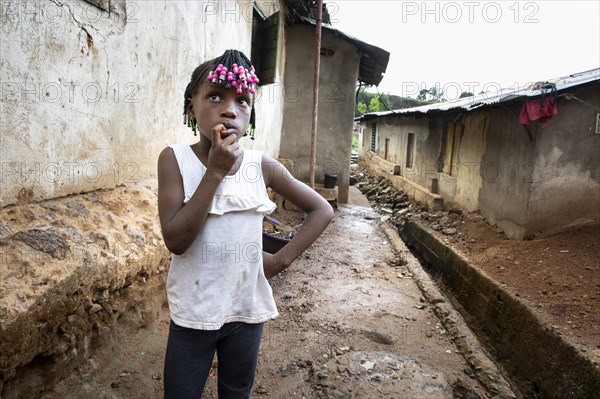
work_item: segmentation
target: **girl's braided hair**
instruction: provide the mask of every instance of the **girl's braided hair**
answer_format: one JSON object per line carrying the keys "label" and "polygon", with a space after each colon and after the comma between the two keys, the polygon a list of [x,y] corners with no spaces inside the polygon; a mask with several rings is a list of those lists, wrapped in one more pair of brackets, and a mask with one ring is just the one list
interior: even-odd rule
{"label": "girl's braided hair", "polygon": [[[247,89],[250,93],[254,93],[254,83],[258,83],[258,79],[254,74],[254,68],[251,62],[243,52],[236,50],[227,50],[219,57],[206,61],[198,66],[193,72],[184,94],[184,124],[187,124],[197,135],[197,120],[188,116],[188,109],[192,99],[197,93],[202,83],[209,79],[214,83],[222,85],[228,88],[236,87],[238,91]],[[249,80],[247,85],[244,77],[244,86],[242,86],[240,79],[233,79],[242,76],[242,71],[240,68],[240,74],[232,74],[239,67],[243,67],[250,77],[251,72],[255,80]],[[248,130],[251,134],[251,138],[254,139],[255,117],[254,101],[252,100],[251,112]],[[228,80],[228,77],[219,79],[219,75],[215,71],[221,69],[218,67],[226,67],[225,71],[230,71],[230,75],[234,77]],[[219,73],[223,76],[223,71]]]}

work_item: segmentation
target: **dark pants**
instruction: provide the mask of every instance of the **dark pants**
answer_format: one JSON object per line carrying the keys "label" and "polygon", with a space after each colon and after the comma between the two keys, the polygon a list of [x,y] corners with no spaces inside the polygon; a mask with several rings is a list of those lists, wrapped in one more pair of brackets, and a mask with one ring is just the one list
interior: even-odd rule
{"label": "dark pants", "polygon": [[264,323],[254,324],[235,322],[223,325],[221,329],[215,331],[199,330],[181,327],[171,321],[165,359],[164,376],[164,385],[165,399],[200,399],[211,367],[214,355],[216,350],[218,361],[218,394],[220,399],[234,399],[249,398],[255,375],[259,349]]}

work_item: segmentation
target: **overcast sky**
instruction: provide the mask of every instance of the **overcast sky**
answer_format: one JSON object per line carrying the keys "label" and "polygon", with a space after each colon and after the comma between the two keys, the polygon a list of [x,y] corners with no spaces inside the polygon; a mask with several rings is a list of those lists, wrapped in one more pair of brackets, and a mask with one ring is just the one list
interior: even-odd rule
{"label": "overcast sky", "polygon": [[380,92],[416,97],[418,90],[438,85],[445,90],[448,99],[456,98],[463,91],[478,93],[484,90],[493,91],[500,87],[522,87],[530,82],[544,80],[600,67],[600,0],[576,1],[427,1],[377,0],[371,1],[339,0],[330,2],[325,0],[334,27],[359,39],[387,50],[391,55],[386,74],[379,87]]}

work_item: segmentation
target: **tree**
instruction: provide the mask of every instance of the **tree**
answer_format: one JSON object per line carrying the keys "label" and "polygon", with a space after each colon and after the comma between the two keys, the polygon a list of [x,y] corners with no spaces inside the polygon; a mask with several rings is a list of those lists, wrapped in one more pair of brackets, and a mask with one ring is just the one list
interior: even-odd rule
{"label": "tree", "polygon": [[429,94],[429,90],[427,89],[421,89],[417,97],[418,100],[426,101],[427,99],[427,95]]}
{"label": "tree", "polygon": [[440,102],[444,101],[443,95],[444,93],[442,89],[435,86],[428,89],[424,89],[420,90],[419,94],[417,97],[418,100],[425,101],[436,102]]}
{"label": "tree", "polygon": [[400,96],[387,93],[381,93],[381,99],[379,93],[367,91],[367,88],[363,87],[358,92],[356,98],[356,102],[355,117],[359,117],[368,112],[374,112],[408,108],[423,105],[434,101],[427,101],[427,95],[429,91],[425,89],[421,91],[422,99],[417,98],[405,97]]}
{"label": "tree", "polygon": [[378,97],[373,97],[370,102],[368,108],[370,112],[378,112],[384,110],[384,106]]}
{"label": "tree", "polygon": [[462,92],[459,97],[460,98],[462,98],[474,96],[474,94],[470,92]]}
{"label": "tree", "polygon": [[357,105],[357,112],[361,115],[365,114],[367,111],[367,105],[364,103],[359,101]]}
{"label": "tree", "polygon": [[435,86],[431,88],[430,87],[429,92],[431,99],[435,102],[442,102],[443,100],[443,94],[444,94],[442,89]]}

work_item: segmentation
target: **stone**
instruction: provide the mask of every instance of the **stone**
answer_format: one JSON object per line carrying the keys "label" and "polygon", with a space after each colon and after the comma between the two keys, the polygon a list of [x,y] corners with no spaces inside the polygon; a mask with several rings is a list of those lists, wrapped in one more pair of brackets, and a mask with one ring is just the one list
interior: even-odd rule
{"label": "stone", "polygon": [[455,235],[457,232],[456,228],[449,227],[451,228],[446,228],[442,230],[442,233],[448,235]]}
{"label": "stone", "polygon": [[64,238],[50,231],[34,229],[18,232],[12,236],[13,238],[21,241],[33,248],[39,251],[50,254],[54,259],[64,259],[67,253],[70,249],[70,246]]}

